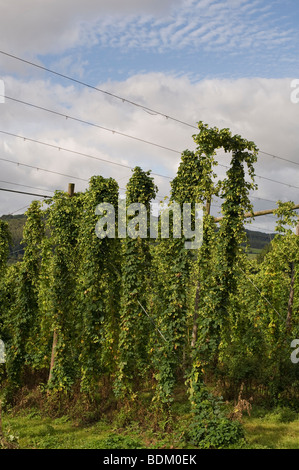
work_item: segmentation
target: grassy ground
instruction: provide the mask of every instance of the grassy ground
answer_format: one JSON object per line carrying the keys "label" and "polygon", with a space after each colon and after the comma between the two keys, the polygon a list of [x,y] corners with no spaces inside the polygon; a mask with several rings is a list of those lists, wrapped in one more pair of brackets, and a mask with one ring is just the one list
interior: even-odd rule
{"label": "grassy ground", "polygon": [[262,249],[252,248],[251,247],[248,253],[248,258],[251,259],[256,259],[258,255],[262,252]]}
{"label": "grassy ground", "polygon": [[[118,418],[113,423],[103,418],[94,424],[86,425],[78,425],[65,416],[54,419],[41,416],[38,411],[28,409],[13,415],[9,413],[3,413],[3,430],[7,439],[16,443],[20,449],[135,449],[142,448],[149,449],[192,448],[185,443],[183,430],[185,424],[188,420],[188,414],[184,413],[170,432],[163,431],[163,423],[160,423],[160,429],[155,431],[132,421],[124,427]],[[253,408],[251,416],[243,416],[243,422],[246,438],[240,447],[248,449],[299,449],[299,414],[286,408],[282,409],[277,408],[271,412]]]}
{"label": "grassy ground", "polygon": [[250,448],[279,449],[299,449],[299,414],[285,408],[281,409],[277,408],[271,412],[266,413],[255,410],[255,416],[244,418],[244,425],[246,432],[247,443],[245,447]]}

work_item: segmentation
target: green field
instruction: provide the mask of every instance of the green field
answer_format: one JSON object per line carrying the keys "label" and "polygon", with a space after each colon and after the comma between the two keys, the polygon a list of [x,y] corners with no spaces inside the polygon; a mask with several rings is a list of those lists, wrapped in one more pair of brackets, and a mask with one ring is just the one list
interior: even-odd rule
{"label": "green field", "polygon": [[[112,421],[102,416],[98,421],[91,423],[81,423],[66,416],[55,418],[45,416],[35,409],[23,410],[15,413],[9,412],[3,413],[2,426],[6,440],[17,448],[22,449],[193,449],[197,448],[187,443],[185,436],[185,431],[189,418],[188,412],[184,411],[185,405],[180,405],[175,416],[172,424],[166,423],[162,421],[149,428],[147,423],[125,417],[123,413],[116,415]],[[277,408],[268,411],[260,407],[253,407],[251,415],[243,416],[242,421],[245,431],[245,439],[235,448],[252,449],[299,449],[299,414],[288,408]]]}

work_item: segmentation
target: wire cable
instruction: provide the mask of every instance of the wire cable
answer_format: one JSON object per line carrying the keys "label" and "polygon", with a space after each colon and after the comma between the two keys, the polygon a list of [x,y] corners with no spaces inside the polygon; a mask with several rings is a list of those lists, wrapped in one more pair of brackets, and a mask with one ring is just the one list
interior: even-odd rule
{"label": "wire cable", "polygon": [[[0,157],[0,161],[2,161],[14,164],[18,166],[23,166],[28,167],[32,169],[34,169],[38,171],[43,171],[48,173],[57,175],[65,177],[72,179],[77,179],[88,183],[90,179],[86,179],[72,175],[66,174],[52,170],[47,169],[35,166],[22,163],[7,159],[1,158]],[[126,191],[126,188],[120,187],[119,186],[119,190]],[[42,189],[50,192],[54,192],[54,191],[46,189]],[[160,198],[165,197],[167,196],[161,194]],[[12,184],[19,185],[21,184],[15,183],[9,183]],[[35,188],[33,189],[39,189],[43,190],[40,188]],[[33,187],[29,186],[25,186],[28,187],[34,188]],[[159,193],[158,191],[157,196]],[[23,186],[25,185],[20,185]]]}
{"label": "wire cable", "polygon": [[143,139],[112,129],[78,118],[62,113],[40,106],[21,100],[14,98],[5,95],[5,99],[6,99],[37,109],[68,119],[87,125],[98,128],[98,129],[106,131],[128,138],[153,146],[172,152],[182,154],[179,151],[147,140]]}
{"label": "wire cable", "polygon": [[240,266],[238,266],[240,270],[241,270],[244,275],[250,282],[261,296],[274,310],[278,315],[281,319],[282,318],[281,314],[278,311],[271,303],[267,298],[267,297],[264,296],[260,290],[250,278],[244,271]]}
{"label": "wire cable", "polygon": [[[1,130],[0,129],[0,133],[21,139],[24,141],[27,141],[45,146],[56,149],[59,151],[63,151],[88,158],[104,162],[110,164],[118,166],[132,170],[135,168],[121,163],[120,163],[105,159],[89,154],[73,150],[53,144],[47,143],[43,141],[38,140],[26,137],[9,132]],[[171,179],[171,177],[157,173],[150,173],[155,176]]]}
{"label": "wire cable", "polygon": [[277,159],[290,163],[294,164],[298,166],[299,166],[299,162],[296,162],[292,160],[282,157],[266,152],[259,150],[259,153],[261,153],[271,157],[275,159]]}
{"label": "wire cable", "polygon": [[27,208],[32,204],[30,203],[31,204],[27,204],[27,205],[20,208],[12,212],[11,212],[8,214],[6,215],[13,215],[17,212],[18,212]]}
{"label": "wire cable", "polygon": [[10,184],[12,185],[24,187],[26,188],[38,190],[50,192],[54,193],[54,191],[46,189],[47,188],[43,188],[35,187],[18,183],[10,182],[2,180],[0,180],[0,183]]}
{"label": "wire cable", "polygon": [[[4,131],[0,131],[1,133],[19,138],[25,141],[27,140],[36,143],[61,150],[101,161],[130,169],[134,169],[133,167],[108,160],[81,152],[75,151],[61,147],[57,145],[47,143],[37,140]],[[36,105],[12,98],[8,98],[23,104],[36,108],[74,120],[92,126],[99,127],[103,130],[107,130],[113,132],[112,130],[103,127],[93,123],[76,118],[68,116],[64,114],[51,110]],[[169,150],[176,153],[181,155],[182,152],[147,141],[128,135],[129,134],[120,133],[123,136],[129,137],[133,139],[159,147],[163,149]],[[282,182],[260,175],[256,174],[255,176],[261,179],[264,179],[268,181],[286,186],[290,188],[299,189],[299,187],[288,183]],[[151,175],[157,176],[168,179],[173,179],[170,176],[152,172]],[[217,165],[225,168],[228,169],[231,168],[227,165],[222,164],[218,162]],[[119,133],[116,130],[115,133]]]}
{"label": "wire cable", "polygon": [[[42,70],[73,82],[106,95],[139,108],[147,112],[152,115],[159,115],[167,119],[169,119],[194,129],[198,130],[198,126],[176,118],[133,101],[94,86],[87,83],[64,74],[58,72],[46,67],[28,60],[26,60],[15,55],[8,53],[4,51],[0,50],[1,54],[24,63]],[[294,164],[299,166],[299,163],[289,159],[284,158],[274,154],[260,150],[259,149],[259,153]]]}
{"label": "wire cable", "polygon": [[0,191],[5,191],[9,192],[22,194],[36,196],[44,198],[51,198],[51,196],[47,195],[43,195],[39,194],[26,192],[20,191],[4,188],[0,188]]}
{"label": "wire cable", "polygon": [[0,53],[9,57],[40,69],[53,74],[60,77],[71,81],[89,88],[106,95],[122,101],[123,103],[127,103],[148,112],[150,114],[155,115],[159,115],[167,119],[169,119],[184,125],[199,130],[196,126],[165,114],[125,98],[112,93],[74,78],[55,71],[53,70],[32,62],[0,50]]}
{"label": "wire cable", "polygon": [[0,157],[0,161],[2,161],[10,163],[15,164],[18,166],[22,166],[37,170],[38,171],[42,171],[61,176],[73,179],[76,179],[82,181],[87,182],[90,180],[79,177],[67,174],[62,173],[57,171],[47,169],[31,165],[7,159]]}

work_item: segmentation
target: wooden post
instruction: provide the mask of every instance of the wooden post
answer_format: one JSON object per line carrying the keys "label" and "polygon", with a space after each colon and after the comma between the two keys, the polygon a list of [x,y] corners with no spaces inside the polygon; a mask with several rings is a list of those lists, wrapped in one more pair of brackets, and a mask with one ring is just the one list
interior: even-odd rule
{"label": "wooden post", "polygon": [[[52,372],[54,367],[55,361],[55,352],[57,344],[58,338],[57,330],[55,329],[54,328],[53,336],[52,351],[51,356],[50,369],[48,381],[49,384],[52,378]],[[73,183],[69,183],[68,188],[68,196],[71,197],[74,195],[75,184]]]}
{"label": "wooden post", "polygon": [[[194,348],[197,340],[198,323],[197,325],[198,318],[198,314],[200,295],[200,284],[201,283],[197,282],[195,298],[194,312],[193,319],[193,324],[191,340],[191,347]],[[210,199],[206,201],[206,215],[210,215],[211,203],[211,199]]]}
{"label": "wooden post", "polygon": [[211,199],[210,199],[206,201],[206,214],[209,215],[210,215],[211,203]]}
{"label": "wooden post", "polygon": [[198,327],[197,323],[198,317],[198,312],[200,296],[200,284],[198,281],[196,289],[195,302],[193,320],[193,324],[191,342],[191,347],[194,348],[196,344],[197,338]]}
{"label": "wooden post", "polygon": [[[295,273],[295,269],[294,262],[292,262],[291,265],[291,281],[289,297],[288,305],[288,309],[286,323],[286,329],[288,333],[290,333],[292,328],[292,318],[293,312],[294,292]],[[299,216],[298,218],[298,222],[296,228],[296,236],[299,236]]]}
{"label": "wooden post", "polygon": [[58,339],[57,335],[57,331],[58,330],[54,329],[53,336],[52,350],[51,357],[50,370],[49,374],[48,383],[50,383],[52,379],[52,372],[54,367],[55,361],[55,352],[57,344],[57,339]]}
{"label": "wooden post", "polygon": [[74,194],[74,192],[75,184],[73,183],[69,183],[68,188],[68,194],[71,198]]}
{"label": "wooden post", "polygon": [[[244,216],[244,218],[249,218],[267,215],[269,214],[273,214],[273,212],[277,209],[272,209],[270,210],[266,210],[254,212],[245,213]],[[216,219],[215,217],[215,222],[218,222],[222,220],[224,218],[222,217],[217,217]],[[291,209],[294,210],[299,209],[299,205],[297,204]],[[299,218],[298,221],[297,231],[299,231]],[[299,232],[298,233],[299,235]]]}
{"label": "wooden post", "polygon": [[292,261],[291,266],[291,281],[289,297],[288,304],[288,308],[286,322],[286,329],[288,333],[290,333],[292,326],[292,319],[293,307],[294,295],[294,291],[295,271],[294,264]]}

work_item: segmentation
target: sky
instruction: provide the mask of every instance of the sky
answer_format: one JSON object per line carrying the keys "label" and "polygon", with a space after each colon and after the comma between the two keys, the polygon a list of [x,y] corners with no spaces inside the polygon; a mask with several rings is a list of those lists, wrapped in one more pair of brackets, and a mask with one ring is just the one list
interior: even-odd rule
{"label": "sky", "polygon": [[[127,0],[21,0],[0,0],[0,95],[4,89],[5,98],[0,98],[0,188],[51,196],[55,190],[66,190],[69,182],[75,183],[75,190],[84,191],[92,175],[116,178],[122,194],[135,166],[151,171],[159,190],[158,199],[168,195],[171,179],[175,176],[183,150],[195,150],[193,135],[198,134],[198,122],[202,121],[213,127],[228,128],[234,133],[255,142],[260,151],[256,168],[258,189],[250,195],[255,210],[272,209],[278,200],[299,202],[299,56],[299,4],[296,0]],[[0,190],[0,214],[22,214],[36,196]],[[250,226],[251,230],[274,231],[275,219],[272,215],[255,219]],[[224,178],[230,159],[220,151],[217,157],[219,164],[216,171],[219,178]],[[211,213],[219,215],[221,200],[214,199]]]}

